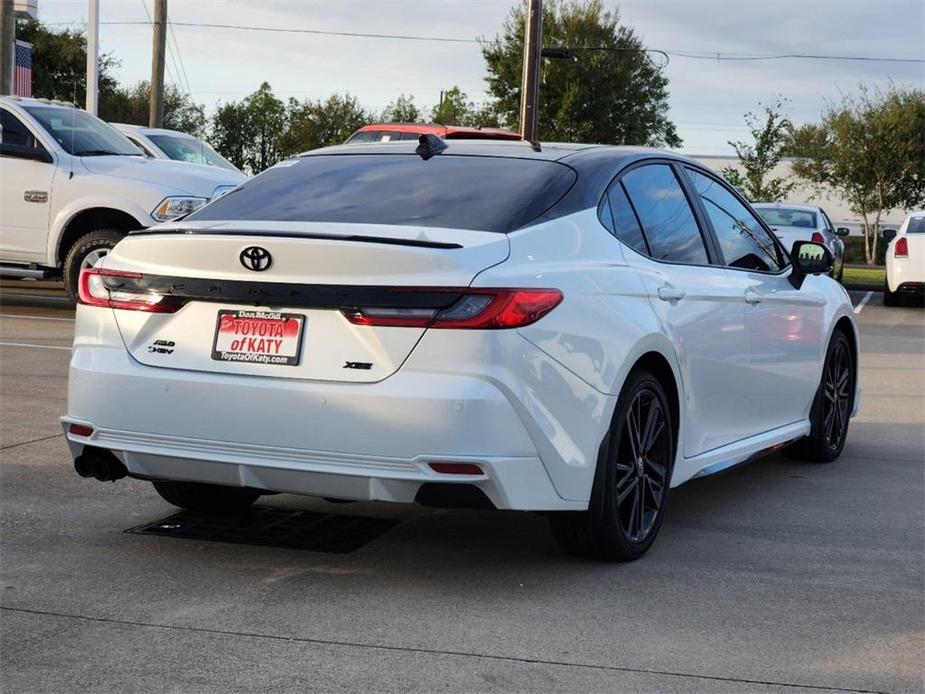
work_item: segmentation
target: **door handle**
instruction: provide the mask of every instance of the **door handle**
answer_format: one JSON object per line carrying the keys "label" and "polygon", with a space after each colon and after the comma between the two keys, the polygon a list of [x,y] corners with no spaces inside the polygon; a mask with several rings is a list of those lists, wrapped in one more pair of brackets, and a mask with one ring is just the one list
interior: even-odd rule
{"label": "door handle", "polygon": [[685,292],[675,287],[669,285],[665,285],[658,288],[657,293],[660,300],[671,302],[675,302],[685,298]]}
{"label": "door handle", "polygon": [[746,288],[744,295],[745,302],[753,305],[761,303],[763,298],[761,294],[752,288]]}

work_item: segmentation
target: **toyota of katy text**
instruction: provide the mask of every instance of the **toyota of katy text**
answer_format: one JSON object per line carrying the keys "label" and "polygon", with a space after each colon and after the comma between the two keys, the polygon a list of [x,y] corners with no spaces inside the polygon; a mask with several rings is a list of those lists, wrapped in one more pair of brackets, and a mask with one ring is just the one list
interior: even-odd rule
{"label": "toyota of katy text", "polygon": [[692,160],[649,149],[517,142],[445,142],[432,134],[417,142],[338,146],[287,159],[181,221],[131,233],[81,277],[64,430],[79,474],[105,481],[128,475],[150,481],[165,500],[181,507],[222,512],[245,508],[265,492],[288,492],[337,499],[476,506],[545,512],[560,545],[576,555],[607,560],[634,560],[648,549],[660,528],[670,488],[780,448],[797,459],[828,463],[839,456],[859,400],[857,376],[858,332],[846,291],[829,277],[832,255],[824,246],[803,240],[786,250],[744,200],[724,181]]}
{"label": "toyota of katy text", "polygon": [[70,298],[76,298],[79,272],[84,267],[91,267],[129,231],[144,228],[180,217],[232,189],[246,177],[237,170],[151,159],[111,126],[92,115],[73,106],[45,100],[0,96],[0,275],[23,278],[62,278]]}

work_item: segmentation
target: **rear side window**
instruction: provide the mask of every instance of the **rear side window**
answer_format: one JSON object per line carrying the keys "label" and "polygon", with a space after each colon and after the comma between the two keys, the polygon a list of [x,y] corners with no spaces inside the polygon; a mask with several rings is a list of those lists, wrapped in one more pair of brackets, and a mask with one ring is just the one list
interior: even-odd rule
{"label": "rear side window", "polygon": [[556,203],[572,186],[577,176],[570,167],[551,161],[499,157],[438,155],[426,160],[415,154],[311,155],[285,161],[254,178],[187,218],[191,220],[249,220],[380,224],[467,229],[506,233],[527,225]]}
{"label": "rear side window", "polygon": [[724,186],[713,178],[691,169],[686,169],[700,197],[722,251],[726,265],[737,268],[764,271],[776,271],[782,266],[776,245],[761,225],[757,218]]}
{"label": "rear side window", "polygon": [[653,258],[670,262],[705,265],[709,263],[706,248],[694,215],[686,196],[671,167],[664,164],[649,164],[633,169],[623,176],[622,182],[642,225]]}
{"label": "rear side window", "polygon": [[610,188],[607,194],[607,198],[609,209],[604,214],[605,223],[615,236],[638,252],[644,255],[650,254],[642,229],[621,182],[617,181]]}

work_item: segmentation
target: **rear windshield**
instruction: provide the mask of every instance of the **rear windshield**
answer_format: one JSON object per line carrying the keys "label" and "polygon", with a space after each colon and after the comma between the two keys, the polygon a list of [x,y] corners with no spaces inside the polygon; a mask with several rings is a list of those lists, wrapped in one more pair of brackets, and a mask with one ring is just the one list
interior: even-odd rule
{"label": "rear windshield", "polygon": [[809,228],[813,229],[817,228],[817,217],[816,213],[804,210],[783,208],[756,208],[757,212],[769,226],[787,226]]}
{"label": "rear windshield", "polygon": [[925,216],[921,217],[912,217],[909,221],[906,232],[908,234],[921,233],[925,234]]}
{"label": "rear windshield", "polygon": [[382,224],[467,229],[506,233],[527,225],[556,203],[569,189],[577,178],[571,167],[549,161],[498,157],[437,155],[426,161],[416,154],[343,155],[312,155],[284,161],[189,216],[188,220],[245,220]]}

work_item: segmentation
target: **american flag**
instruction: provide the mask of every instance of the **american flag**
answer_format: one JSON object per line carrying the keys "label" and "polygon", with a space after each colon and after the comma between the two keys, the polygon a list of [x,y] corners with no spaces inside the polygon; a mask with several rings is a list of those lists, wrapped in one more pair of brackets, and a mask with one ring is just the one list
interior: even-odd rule
{"label": "american flag", "polygon": [[23,97],[32,97],[32,67],[33,61],[32,48],[32,44],[17,40],[15,50],[14,94]]}

